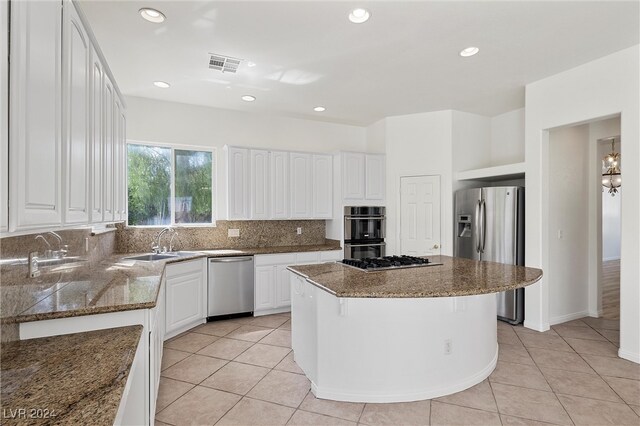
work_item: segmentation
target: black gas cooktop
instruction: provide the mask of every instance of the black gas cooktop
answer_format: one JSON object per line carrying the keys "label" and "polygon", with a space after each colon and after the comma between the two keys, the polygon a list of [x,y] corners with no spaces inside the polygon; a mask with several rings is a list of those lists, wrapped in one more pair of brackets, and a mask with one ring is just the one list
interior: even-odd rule
{"label": "black gas cooktop", "polygon": [[404,255],[402,256],[388,256],[377,258],[353,259],[342,259],[343,264],[369,272],[394,269],[405,268],[430,266],[443,265],[440,263],[435,263],[426,258],[409,256]]}

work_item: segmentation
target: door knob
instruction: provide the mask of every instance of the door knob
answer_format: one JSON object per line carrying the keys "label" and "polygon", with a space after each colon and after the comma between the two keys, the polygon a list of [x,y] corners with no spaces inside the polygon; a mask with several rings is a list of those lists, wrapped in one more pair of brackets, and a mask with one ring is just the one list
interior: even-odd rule
{"label": "door knob", "polygon": [[433,249],[438,249],[439,247],[439,246],[437,243],[433,245]]}

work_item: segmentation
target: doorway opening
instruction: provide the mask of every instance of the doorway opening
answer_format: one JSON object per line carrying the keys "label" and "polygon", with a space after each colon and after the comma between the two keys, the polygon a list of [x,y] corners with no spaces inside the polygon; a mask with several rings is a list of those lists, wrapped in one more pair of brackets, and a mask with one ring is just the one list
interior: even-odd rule
{"label": "doorway opening", "polygon": [[[616,151],[621,154],[620,137],[620,116],[616,115],[548,130],[548,172],[546,176],[548,227],[545,232],[548,243],[547,263],[545,271],[549,285],[549,321],[552,326],[563,324],[568,326],[589,325],[593,330],[588,333],[583,330],[582,335],[595,340],[607,341],[619,347],[620,309],[620,235],[621,226],[620,205],[622,187],[612,196],[608,188],[603,188],[604,159],[611,151],[611,141],[615,137]],[[577,334],[574,329],[562,327],[553,327],[558,333]]]}
{"label": "doorway opening", "polygon": [[[599,297],[601,301],[601,317],[610,320],[620,320],[620,247],[621,225],[621,207],[622,187],[616,188],[615,191],[604,186],[605,182],[610,185],[611,178],[603,176],[603,182],[601,206],[601,217],[600,224],[602,253],[601,258],[601,270],[599,290]],[[603,172],[606,172],[608,167],[607,160],[621,150],[621,137],[617,135],[598,140],[598,156],[601,160]],[[617,168],[621,167],[621,158],[616,158]]]}

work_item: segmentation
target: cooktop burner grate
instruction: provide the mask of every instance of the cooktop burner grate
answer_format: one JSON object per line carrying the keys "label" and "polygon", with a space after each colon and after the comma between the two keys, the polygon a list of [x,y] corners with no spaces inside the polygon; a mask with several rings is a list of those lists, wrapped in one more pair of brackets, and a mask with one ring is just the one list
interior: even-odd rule
{"label": "cooktop burner grate", "polygon": [[435,263],[426,258],[403,255],[404,256],[388,256],[377,258],[353,259],[343,259],[341,263],[368,272],[404,268],[443,265],[440,263]]}

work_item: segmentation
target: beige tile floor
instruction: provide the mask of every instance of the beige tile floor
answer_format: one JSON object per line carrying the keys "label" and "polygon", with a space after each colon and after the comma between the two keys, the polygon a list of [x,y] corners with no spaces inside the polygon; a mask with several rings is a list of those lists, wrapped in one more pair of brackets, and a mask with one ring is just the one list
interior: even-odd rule
{"label": "beige tile floor", "polygon": [[568,322],[541,333],[498,322],[499,360],[496,369],[487,380],[463,392],[432,400],[393,404],[368,404],[339,402],[317,399],[310,391],[310,384],[292,359],[289,314],[208,323],[166,342],[157,408],[156,424],[231,425],[541,425],[549,424],[572,425],[640,425],[640,366],[617,357],[618,321],[589,318]]}

